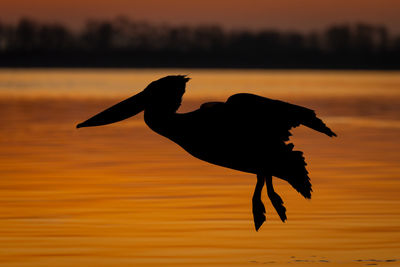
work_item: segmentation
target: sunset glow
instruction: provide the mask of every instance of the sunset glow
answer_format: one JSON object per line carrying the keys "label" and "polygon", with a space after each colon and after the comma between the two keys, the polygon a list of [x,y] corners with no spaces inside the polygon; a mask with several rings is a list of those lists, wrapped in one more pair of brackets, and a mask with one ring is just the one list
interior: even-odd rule
{"label": "sunset glow", "polygon": [[352,23],[363,22],[373,24],[381,24],[387,26],[392,32],[400,33],[400,18],[398,14],[400,7],[400,2],[396,0],[356,0],[348,1],[344,0],[326,1],[317,0],[297,1],[289,0],[277,1],[269,0],[239,1],[225,0],[217,1],[205,0],[185,1],[179,0],[167,1],[157,0],[139,1],[117,0],[113,1],[97,0],[82,1],[72,0],[68,1],[64,0],[57,1],[39,0],[35,1],[21,0],[2,0],[0,5],[1,9],[0,20],[14,22],[24,16],[28,16],[41,21],[56,21],[66,23],[75,27],[79,27],[89,18],[113,18],[119,15],[123,15],[133,19],[160,23],[179,24],[218,24],[228,28],[271,28],[283,30],[318,30],[337,23]]}
{"label": "sunset glow", "polygon": [[[400,265],[400,0],[112,0],[0,0],[0,267],[294,267],[335,266],[346,267],[376,265],[384,267]],[[269,174],[280,176],[272,178],[275,190],[282,198],[274,196]],[[298,107],[261,97],[290,102]],[[284,145],[292,126],[290,140]]]}

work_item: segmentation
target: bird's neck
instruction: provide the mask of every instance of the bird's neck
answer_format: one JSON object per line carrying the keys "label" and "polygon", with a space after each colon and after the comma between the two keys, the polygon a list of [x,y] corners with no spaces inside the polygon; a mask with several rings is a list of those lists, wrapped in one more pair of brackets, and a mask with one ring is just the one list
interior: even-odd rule
{"label": "bird's neck", "polygon": [[148,127],[159,134],[171,139],[171,137],[173,134],[176,127],[175,126],[177,122],[177,118],[178,114],[176,114],[176,112],[172,110],[154,109],[146,109],[144,113],[144,118],[145,122],[148,126]]}

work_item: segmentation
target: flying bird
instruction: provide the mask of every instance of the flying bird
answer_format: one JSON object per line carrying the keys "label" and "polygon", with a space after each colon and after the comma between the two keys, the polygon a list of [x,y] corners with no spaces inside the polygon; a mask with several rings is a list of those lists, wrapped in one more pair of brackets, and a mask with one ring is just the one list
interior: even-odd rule
{"label": "flying bird", "polygon": [[176,143],[193,156],[206,162],[244,172],[256,174],[257,180],[252,200],[252,211],[256,232],[266,220],[265,215],[266,211],[261,198],[262,187],[266,185],[267,195],[282,221],[286,221],[286,209],[283,204],[282,198],[275,192],[272,182],[272,176],[285,180],[305,198],[310,199],[312,190],[303,153],[294,149],[294,145],[288,142],[291,135],[290,129],[302,125],[332,137],[337,135],[317,117],[314,111],[307,108],[285,102],[247,93],[241,93],[230,96],[226,102],[210,102],[202,104],[199,109],[186,113],[176,113],[182,102],[182,97],[185,92],[186,83],[191,79],[183,75],[167,76],[152,82],[141,92],[107,109],[77,125],[77,128],[104,125],[120,121],[144,111],[144,121],[152,130]]}

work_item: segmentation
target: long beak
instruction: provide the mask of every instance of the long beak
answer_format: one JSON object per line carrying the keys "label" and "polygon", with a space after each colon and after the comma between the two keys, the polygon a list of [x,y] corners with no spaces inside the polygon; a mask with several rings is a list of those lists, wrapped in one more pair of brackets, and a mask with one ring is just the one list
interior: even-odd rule
{"label": "long beak", "polygon": [[105,125],[124,120],[135,115],[144,110],[146,99],[145,94],[143,91],[111,107],[103,111],[83,122],[78,124],[76,127],[78,128],[85,127],[98,126]]}

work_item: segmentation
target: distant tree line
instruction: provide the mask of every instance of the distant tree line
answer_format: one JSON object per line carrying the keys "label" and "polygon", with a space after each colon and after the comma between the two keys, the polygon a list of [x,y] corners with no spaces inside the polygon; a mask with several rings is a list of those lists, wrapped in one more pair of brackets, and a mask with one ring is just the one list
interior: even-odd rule
{"label": "distant tree line", "polygon": [[296,32],[285,32],[274,30],[245,31],[235,30],[228,31],[218,26],[166,26],[132,21],[126,18],[120,17],[110,21],[88,21],[80,31],[74,31],[61,24],[40,23],[30,19],[24,18],[14,25],[0,23],[0,67],[189,67],[250,68],[339,68],[370,69],[400,69],[400,36],[390,35],[385,27],[365,24],[347,25],[334,25],[321,32],[302,33]]}

